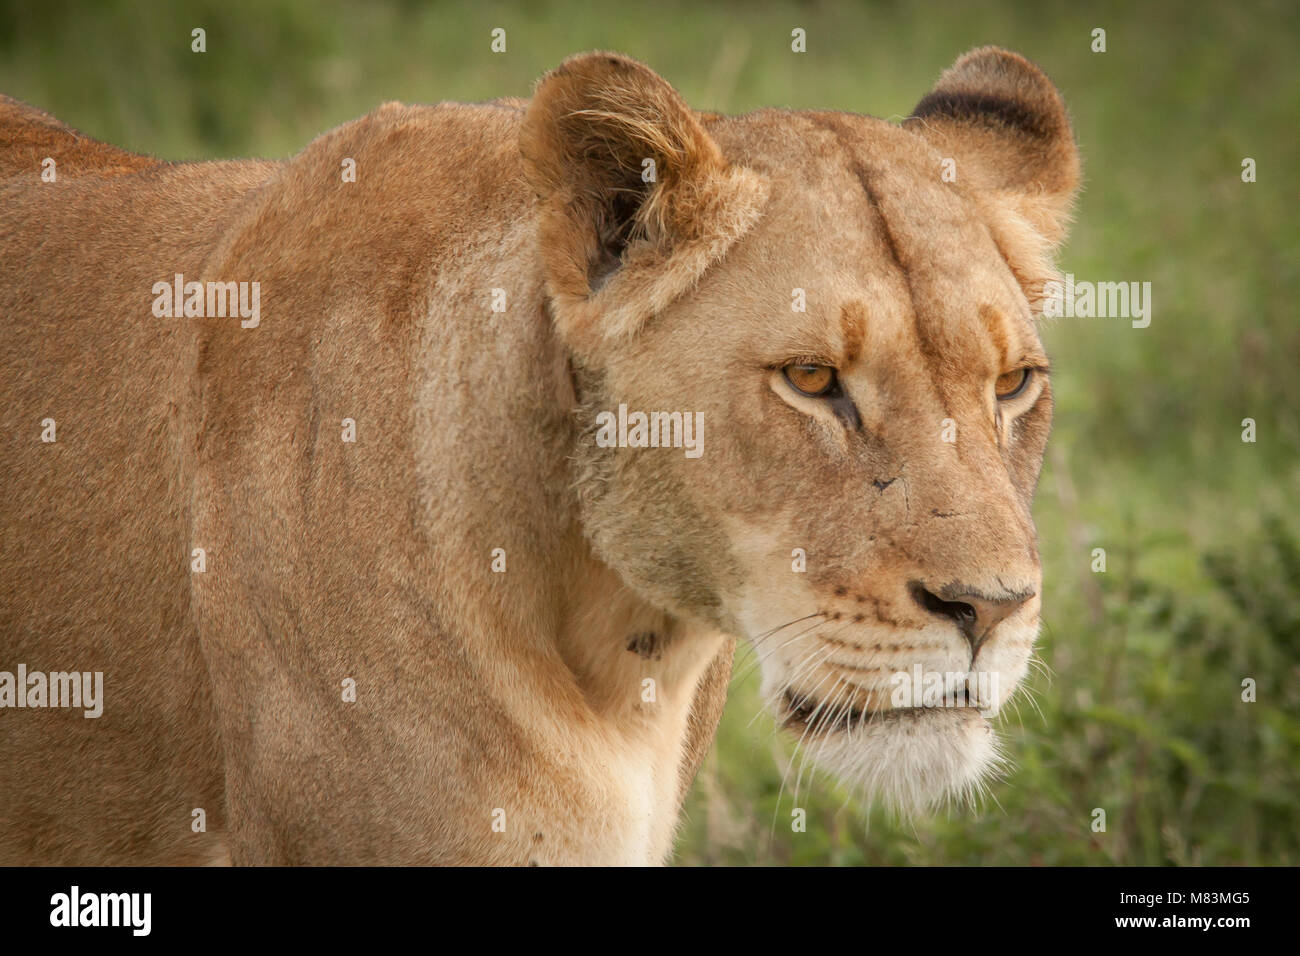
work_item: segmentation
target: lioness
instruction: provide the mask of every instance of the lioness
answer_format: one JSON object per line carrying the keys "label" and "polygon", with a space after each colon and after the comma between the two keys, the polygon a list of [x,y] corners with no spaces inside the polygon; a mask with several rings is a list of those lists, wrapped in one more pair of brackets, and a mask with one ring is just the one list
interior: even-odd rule
{"label": "lioness", "polygon": [[[752,641],[772,708],[827,768],[899,807],[921,806],[975,787],[996,757],[989,720],[1023,676],[1039,624],[1040,573],[1030,506],[1051,418],[1050,384],[1033,317],[1080,175],[1064,104],[1044,74],[1017,54],[985,47],[958,59],[901,125],[845,112],[762,110],[738,118],[694,111],[651,69],[617,54],[581,54],[541,79],[530,101],[384,107],[322,135],[289,161],[168,163],[103,145],[14,100],[0,102],[0,417],[0,863],[253,863],[646,864],[668,859],[681,803],[720,720],[736,638]],[[101,716],[86,716],[93,691],[66,674],[102,674]]]}

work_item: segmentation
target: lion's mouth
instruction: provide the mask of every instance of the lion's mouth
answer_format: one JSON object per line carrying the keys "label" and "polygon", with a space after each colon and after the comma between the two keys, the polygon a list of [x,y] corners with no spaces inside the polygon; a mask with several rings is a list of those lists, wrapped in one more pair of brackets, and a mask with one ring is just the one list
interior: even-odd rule
{"label": "lion's mouth", "polygon": [[871,725],[922,720],[941,712],[981,712],[981,705],[972,696],[963,706],[942,705],[911,707],[897,707],[866,710],[850,704],[828,705],[824,702],[787,688],[783,694],[783,710],[781,721],[783,728],[803,734],[818,735],[846,732]]}

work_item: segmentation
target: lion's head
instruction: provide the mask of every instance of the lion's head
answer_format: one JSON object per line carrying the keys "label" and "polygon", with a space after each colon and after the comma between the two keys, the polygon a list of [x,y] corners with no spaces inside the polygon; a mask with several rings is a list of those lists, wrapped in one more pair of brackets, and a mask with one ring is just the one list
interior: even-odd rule
{"label": "lion's head", "polygon": [[[822,763],[898,806],[917,806],[974,787],[996,754],[989,720],[1024,676],[1039,626],[1041,578],[1030,506],[1053,413],[1047,360],[1035,328],[1035,309],[1080,176],[1068,115],[1053,85],[1037,68],[1016,54],[986,47],[960,58],[901,124],[849,113],[764,110],[735,118],[694,112],[652,71],[619,55],[589,54],[571,59],[541,81],[525,119],[522,142],[527,173],[539,200],[551,309],[574,364],[582,421],[576,474],[585,528],[595,552],[644,597],[673,614],[746,637],[760,656],[765,696]],[[689,419],[699,456],[673,444],[682,418],[637,416],[676,411]]]}

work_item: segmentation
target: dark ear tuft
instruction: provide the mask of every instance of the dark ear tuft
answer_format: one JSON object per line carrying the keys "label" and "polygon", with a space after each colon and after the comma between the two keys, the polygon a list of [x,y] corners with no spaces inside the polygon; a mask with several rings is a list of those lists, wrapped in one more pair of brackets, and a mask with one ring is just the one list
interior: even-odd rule
{"label": "dark ear tuft", "polygon": [[911,115],[915,118],[942,117],[953,120],[987,126],[1000,125],[1010,131],[1019,133],[1038,139],[1050,138],[1056,127],[1051,116],[1035,110],[1023,101],[994,93],[954,90],[929,92],[918,104]]}
{"label": "dark ear tuft", "polygon": [[1018,54],[994,47],[983,47],[966,54],[942,74],[933,90],[922,98],[904,125],[925,137],[945,155],[956,157],[959,167],[974,173],[975,186],[1000,193],[1045,237],[1054,242],[1063,236],[1080,176],[1079,158],[1065,105],[1053,84],[1039,68]]}

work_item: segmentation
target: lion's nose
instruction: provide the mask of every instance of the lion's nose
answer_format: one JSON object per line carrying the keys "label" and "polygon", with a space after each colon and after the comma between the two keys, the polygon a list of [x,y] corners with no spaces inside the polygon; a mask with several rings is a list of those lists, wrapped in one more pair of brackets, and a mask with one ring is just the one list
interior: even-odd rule
{"label": "lion's nose", "polygon": [[1033,597],[1035,593],[1032,589],[1016,592],[990,594],[959,584],[950,584],[934,592],[918,581],[912,581],[909,588],[916,603],[928,612],[954,622],[970,644],[974,655],[996,626]]}

